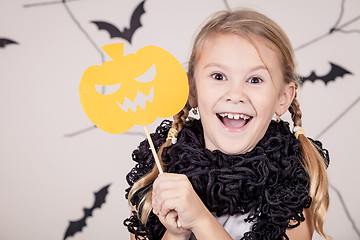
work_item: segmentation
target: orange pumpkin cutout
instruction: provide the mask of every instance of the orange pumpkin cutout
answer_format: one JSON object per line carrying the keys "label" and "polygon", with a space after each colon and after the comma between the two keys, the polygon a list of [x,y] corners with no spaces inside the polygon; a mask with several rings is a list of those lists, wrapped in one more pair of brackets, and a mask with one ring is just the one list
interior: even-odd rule
{"label": "orange pumpkin cutout", "polygon": [[[169,53],[163,49],[155,46],[145,46],[133,54],[124,55],[123,49],[124,47],[123,43],[106,45],[102,49],[114,60],[103,63],[101,66],[92,66],[86,69],[81,79],[79,90],[81,104],[85,113],[94,124],[104,131],[111,133],[121,133],[126,131],[136,124],[145,126],[151,123],[158,117],[169,117],[174,115],[182,109],[186,103],[188,96],[189,87],[186,72],[180,63]],[[106,95],[96,90],[96,86],[104,86],[113,87],[117,86],[118,90]],[[148,75],[155,72],[154,77],[149,77]],[[141,75],[146,75],[145,79],[141,79]]]}

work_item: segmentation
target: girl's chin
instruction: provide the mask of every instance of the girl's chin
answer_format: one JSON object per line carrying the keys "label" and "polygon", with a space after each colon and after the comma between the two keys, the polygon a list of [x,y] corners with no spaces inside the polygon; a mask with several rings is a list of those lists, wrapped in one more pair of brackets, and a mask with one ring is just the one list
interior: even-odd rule
{"label": "girl's chin", "polygon": [[226,154],[230,155],[234,155],[243,154],[252,150],[256,145],[251,141],[251,137],[246,134],[237,133],[226,131],[222,131],[215,135],[213,139],[209,139],[210,141],[210,147],[209,145],[205,146],[211,151],[218,150]]}
{"label": "girl's chin", "polygon": [[223,146],[220,146],[218,150],[228,155],[236,155],[243,154],[252,150],[254,148],[249,148],[238,146],[234,146],[234,144],[227,144]]}

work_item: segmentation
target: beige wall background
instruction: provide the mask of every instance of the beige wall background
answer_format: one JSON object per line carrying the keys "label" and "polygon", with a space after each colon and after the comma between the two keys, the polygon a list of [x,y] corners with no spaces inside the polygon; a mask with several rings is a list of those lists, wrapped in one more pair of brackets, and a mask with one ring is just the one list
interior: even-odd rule
{"label": "beige wall background", "polygon": [[[38,240],[63,239],[70,221],[76,221],[83,216],[83,208],[90,208],[94,202],[94,193],[109,184],[106,202],[89,217],[84,228],[73,236],[66,238],[75,240],[116,239],[128,239],[128,233],[122,222],[130,212],[124,194],[127,187],[125,176],[134,165],[130,154],[145,137],[141,126],[134,126],[128,133],[112,135],[95,128],[81,108],[78,93],[80,78],[87,67],[100,64],[110,59],[99,48],[104,45],[119,42],[125,42],[125,53],[132,53],[147,45],[157,45],[172,53],[185,67],[194,33],[199,25],[213,12],[227,8],[248,7],[261,11],[279,23],[288,34],[296,50],[298,70],[302,76],[307,76],[313,71],[322,76],[330,73],[330,62],[339,65],[350,72],[326,84],[320,80],[305,83],[298,92],[303,112],[303,126],[309,136],[320,139],[330,152],[331,161],[329,169],[331,203],[325,226],[325,231],[335,239],[360,239],[359,149],[360,85],[360,0],[292,0],[227,0],[146,0],[141,21],[143,26],[136,31],[131,44],[120,38],[110,38],[106,31],[98,29],[91,21],[107,21],[122,29],[129,24],[132,13],[141,1],[109,0],[76,0],[64,2],[60,0],[0,0],[0,38],[18,42],[0,47],[0,230],[0,240],[34,239]],[[152,132],[162,119],[158,119],[149,128]],[[321,239],[316,234],[313,239]]]}

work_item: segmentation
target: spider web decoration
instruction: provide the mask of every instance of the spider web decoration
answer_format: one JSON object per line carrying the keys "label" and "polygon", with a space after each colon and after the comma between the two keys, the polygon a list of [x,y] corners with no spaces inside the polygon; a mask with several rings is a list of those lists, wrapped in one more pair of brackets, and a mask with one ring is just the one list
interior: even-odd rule
{"label": "spider web decoration", "polygon": [[[327,30],[318,36],[305,42],[294,48],[296,52],[300,51],[315,43],[319,42],[330,36],[337,34],[353,34],[355,35],[360,34],[360,29],[356,28],[354,23],[358,23],[360,19],[360,14],[348,20],[345,20],[346,10],[345,6],[346,0],[342,0],[341,2],[339,14],[335,22],[330,29]],[[80,32],[85,36],[87,40],[98,54],[100,63],[105,63],[105,56],[90,34],[85,31],[84,27],[80,23],[74,14],[71,9],[71,2],[81,1],[79,0],[64,0],[60,1],[55,1],[32,3],[23,5],[24,8],[41,7],[59,4],[63,6],[72,21],[77,27]],[[359,104],[360,96],[357,97],[357,98],[344,108],[342,112],[337,116],[315,136],[320,139],[324,134],[328,132],[348,113],[353,110],[355,106]],[[360,232],[353,220],[340,191],[334,186],[330,184],[330,188],[334,190],[339,197],[340,200],[347,217],[351,223],[354,230],[360,239]],[[70,133],[65,134],[62,136],[69,138],[78,136],[97,128],[95,124]],[[146,136],[141,132],[128,132],[125,134]],[[227,0],[222,0],[226,9],[230,10],[231,9]],[[105,86],[101,91],[105,92]]]}

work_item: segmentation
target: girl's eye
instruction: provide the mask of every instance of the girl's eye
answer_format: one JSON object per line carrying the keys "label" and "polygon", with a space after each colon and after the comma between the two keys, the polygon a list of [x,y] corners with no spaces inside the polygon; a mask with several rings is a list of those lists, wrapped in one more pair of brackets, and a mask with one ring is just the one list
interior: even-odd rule
{"label": "girl's eye", "polygon": [[251,77],[248,81],[249,83],[256,84],[261,83],[263,80],[261,78],[257,77]]}
{"label": "girl's eye", "polygon": [[216,80],[226,80],[226,78],[223,74],[217,73],[213,73],[211,76]]}

